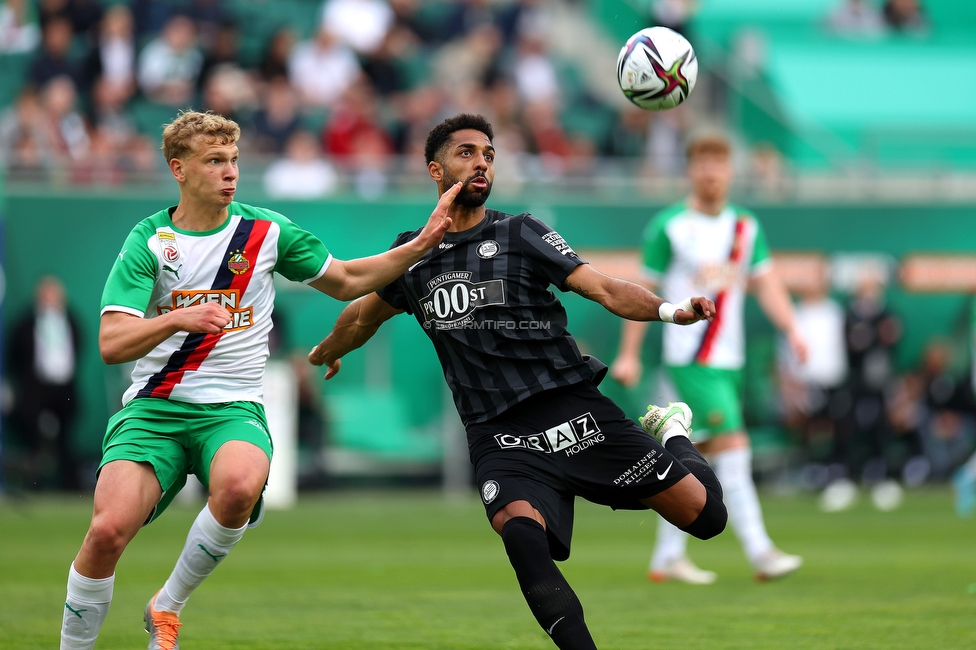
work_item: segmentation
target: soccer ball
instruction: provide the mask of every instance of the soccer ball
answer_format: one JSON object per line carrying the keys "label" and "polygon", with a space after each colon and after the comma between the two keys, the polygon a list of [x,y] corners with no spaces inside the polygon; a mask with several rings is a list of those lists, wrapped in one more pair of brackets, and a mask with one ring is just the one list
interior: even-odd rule
{"label": "soccer ball", "polygon": [[626,97],[640,108],[657,111],[673,108],[682,103],[690,94],[696,83],[698,71],[697,57],[690,43],[681,35],[665,27],[652,27],[641,30],[629,38],[619,53],[617,64],[617,74],[620,87]]}

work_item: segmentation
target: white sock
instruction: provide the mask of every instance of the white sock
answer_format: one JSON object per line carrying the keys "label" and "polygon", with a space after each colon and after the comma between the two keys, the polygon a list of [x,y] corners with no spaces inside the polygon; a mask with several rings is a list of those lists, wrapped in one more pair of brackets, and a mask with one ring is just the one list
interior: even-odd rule
{"label": "white sock", "polygon": [[66,598],[63,615],[60,646],[60,650],[91,650],[94,646],[99,630],[107,615],[113,595],[115,575],[101,579],[88,578],[77,572],[72,562],[69,572]]}
{"label": "white sock", "polygon": [[187,541],[174,569],[156,598],[154,608],[159,611],[167,611],[179,614],[182,610],[191,594],[212,572],[242,537],[247,528],[246,524],[238,529],[225,528],[218,523],[207,504],[195,520],[188,534]]}
{"label": "white sock", "polygon": [[688,534],[673,525],[659,515],[659,521],[654,551],[651,558],[650,567],[652,571],[661,569],[670,562],[685,555],[688,541]]}
{"label": "white sock", "polygon": [[727,507],[730,522],[749,560],[754,563],[756,559],[771,549],[773,544],[766,531],[760,505],[751,473],[751,449],[746,447],[722,451],[712,455],[711,463],[724,491],[724,501]]}

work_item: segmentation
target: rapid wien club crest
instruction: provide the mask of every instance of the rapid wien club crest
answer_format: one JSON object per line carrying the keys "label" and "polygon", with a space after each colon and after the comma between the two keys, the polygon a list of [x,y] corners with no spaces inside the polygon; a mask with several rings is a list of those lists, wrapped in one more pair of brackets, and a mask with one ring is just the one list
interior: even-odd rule
{"label": "rapid wien club crest", "polygon": [[250,268],[250,261],[245,257],[246,251],[236,250],[230,254],[230,257],[228,261],[228,269],[236,275],[241,275],[247,272]]}

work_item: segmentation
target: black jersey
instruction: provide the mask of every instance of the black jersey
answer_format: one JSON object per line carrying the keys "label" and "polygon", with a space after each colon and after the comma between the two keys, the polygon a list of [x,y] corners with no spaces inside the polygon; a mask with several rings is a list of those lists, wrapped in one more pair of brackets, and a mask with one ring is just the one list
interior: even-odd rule
{"label": "black jersey", "polygon": [[[464,424],[486,421],[532,395],[554,388],[602,379],[607,367],[595,359],[582,355],[567,328],[566,312],[550,288],[550,284],[563,291],[566,278],[579,265],[585,263],[554,230],[527,212],[516,216],[488,209],[481,224],[462,232],[448,232],[442,243],[409,269],[405,274],[377,293],[391,306],[414,315],[432,341]],[[420,230],[399,235],[394,247],[411,240],[419,234]]]}

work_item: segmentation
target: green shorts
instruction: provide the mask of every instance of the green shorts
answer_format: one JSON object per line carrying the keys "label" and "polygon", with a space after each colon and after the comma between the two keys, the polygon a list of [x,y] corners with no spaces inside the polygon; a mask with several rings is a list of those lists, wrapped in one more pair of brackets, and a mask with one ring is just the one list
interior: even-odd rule
{"label": "green shorts", "polygon": [[688,404],[693,414],[693,439],[700,440],[744,430],[744,424],[742,412],[742,371],[710,367],[694,364],[686,366],[667,366],[668,374],[680,399]]}
{"label": "green shorts", "polygon": [[147,523],[159,516],[185,484],[187,475],[194,474],[209,489],[210,467],[214,455],[223,444],[230,441],[247,441],[262,449],[271,460],[273,449],[263,405],[247,401],[211,404],[198,404],[154,398],[140,398],[132,400],[109,420],[103,444],[103,454],[99,469],[111,461],[126,460],[151,464],[162,489],[162,495]]}

